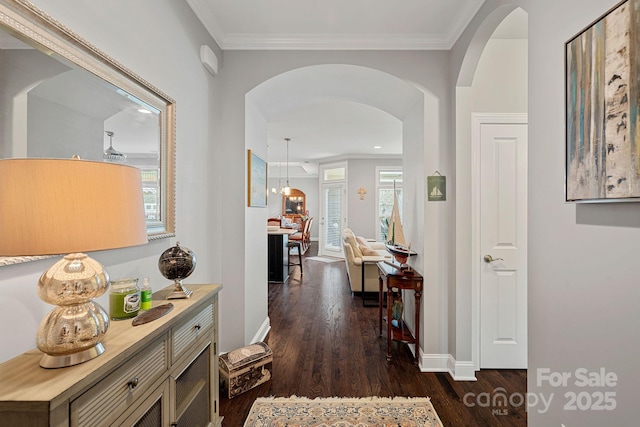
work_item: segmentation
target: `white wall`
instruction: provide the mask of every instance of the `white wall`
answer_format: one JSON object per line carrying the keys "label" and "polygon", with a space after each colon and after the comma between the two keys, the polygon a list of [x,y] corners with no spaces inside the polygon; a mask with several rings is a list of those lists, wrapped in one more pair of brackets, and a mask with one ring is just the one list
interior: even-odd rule
{"label": "white wall", "polygon": [[[637,386],[640,380],[637,358],[640,341],[637,326],[640,322],[640,293],[636,263],[640,232],[640,204],[579,205],[564,203],[563,181],[564,171],[564,43],[614,5],[618,1],[588,0],[531,0],[526,3],[529,14],[530,41],[529,178],[529,349],[528,392],[556,396],[548,412],[541,415],[536,408],[529,411],[531,426],[559,425],[574,426],[616,425],[629,426],[638,423]],[[568,393],[614,392],[617,406],[614,411],[564,410]],[[610,387],[576,387],[575,372],[580,367],[592,372],[604,369],[617,375],[617,385]],[[551,387],[548,382],[537,383],[537,375],[542,369],[573,374],[566,387]]]}
{"label": "white wall", "polygon": [[[245,341],[243,345],[263,339],[267,332],[270,324],[268,320],[268,290],[264,276],[267,272],[268,255],[264,250],[267,246],[267,209],[263,207],[246,207],[242,216],[245,221],[244,236],[244,243],[245,251],[243,259],[252,261],[244,263],[244,269],[245,281],[244,286],[234,286],[233,296],[244,293],[244,299],[242,304],[226,305],[223,309],[225,319],[233,320],[234,324],[227,327],[232,337],[244,337]],[[247,102],[245,106],[245,117],[247,117],[245,131],[247,144],[245,149],[249,149],[262,159],[267,159],[266,146],[266,138],[267,122],[252,102]],[[244,188],[248,188],[248,173],[244,174],[245,183]],[[248,155],[245,155],[245,161],[243,170],[248,171],[247,163]],[[239,229],[236,235],[239,241],[244,231]],[[239,328],[242,324],[244,319],[244,330],[240,333]],[[221,347],[227,351],[234,349]],[[245,197],[245,207],[248,202]]]}
{"label": "white wall", "polygon": [[484,112],[489,113],[526,113],[528,100],[527,94],[528,76],[527,68],[528,64],[528,41],[520,39],[513,40],[499,39],[490,39],[484,48],[474,76],[472,87],[472,110],[476,113]]}
{"label": "white wall", "polygon": [[[376,221],[377,210],[376,201],[376,167],[389,166],[402,166],[402,159],[349,159],[347,162],[347,199],[348,227],[352,229],[356,235],[365,236],[369,238],[377,238],[378,234],[379,226]],[[365,188],[367,192],[362,201],[357,191],[361,187]]]}
{"label": "white wall", "polygon": [[[174,98],[177,103],[177,163],[176,214],[177,238],[150,242],[146,245],[127,249],[97,252],[91,255],[105,265],[112,277],[126,276],[149,277],[155,290],[170,283],[159,274],[157,263],[159,255],[178,240],[196,253],[198,262],[194,273],[184,282],[188,283],[219,283],[221,279],[222,259],[220,183],[219,173],[221,162],[220,150],[221,138],[216,132],[219,127],[221,108],[216,100],[220,99],[220,81],[206,72],[199,60],[199,46],[205,42],[220,52],[185,2],[142,0],[132,2],[125,0],[91,3],[81,0],[36,0],[34,3],[77,33]],[[36,284],[40,275],[55,259],[0,267],[0,333],[5,343],[0,349],[0,361],[6,360],[34,347],[38,323],[51,308],[37,298]],[[220,304],[225,305],[225,289],[221,293]],[[221,318],[222,326],[231,323]],[[101,298],[104,307],[108,299]]]}
{"label": "white wall", "polygon": [[27,150],[27,138],[28,92],[40,82],[68,70],[67,66],[38,51],[31,49],[24,49],[14,50],[0,50],[0,85],[3,89],[0,93],[0,107],[4,113],[0,115],[0,134],[3,138],[0,144],[0,158],[9,157],[25,157]]}
{"label": "white wall", "polygon": [[[528,282],[529,344],[528,392],[530,403],[537,402],[528,409],[528,426],[635,426],[639,413],[635,396],[640,374],[636,362],[640,339],[638,333],[640,293],[635,266],[635,256],[640,238],[640,207],[637,203],[621,204],[579,205],[564,203],[564,43],[614,5],[616,1],[590,0],[525,0],[517,2],[529,14],[529,104],[529,210]],[[575,374],[581,368],[599,380],[602,371],[616,377],[615,385],[581,386]],[[504,1],[488,0],[468,31],[482,30],[481,20],[492,20],[491,13],[508,4]],[[465,47],[454,52],[451,62],[460,66],[466,47],[474,47],[469,33],[463,36]],[[540,377],[545,372],[568,375],[566,383],[553,385]],[[614,410],[595,410],[590,406],[605,393],[612,393],[604,404]],[[580,396],[584,409],[569,410],[564,405],[570,405],[572,396]],[[541,402],[540,398],[552,401],[547,409]]]}

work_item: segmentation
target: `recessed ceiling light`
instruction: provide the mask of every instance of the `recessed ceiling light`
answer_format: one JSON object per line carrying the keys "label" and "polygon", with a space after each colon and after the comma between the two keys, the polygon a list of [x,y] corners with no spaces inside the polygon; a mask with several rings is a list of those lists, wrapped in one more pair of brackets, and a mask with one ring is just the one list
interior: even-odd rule
{"label": "recessed ceiling light", "polygon": [[379,145],[377,145],[372,148],[376,149],[380,149],[383,147]]}

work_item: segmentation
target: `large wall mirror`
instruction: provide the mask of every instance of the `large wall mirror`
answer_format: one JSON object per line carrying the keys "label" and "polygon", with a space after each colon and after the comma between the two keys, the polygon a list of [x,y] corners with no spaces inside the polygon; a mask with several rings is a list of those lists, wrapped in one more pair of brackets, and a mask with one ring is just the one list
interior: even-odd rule
{"label": "large wall mirror", "polygon": [[289,195],[284,195],[282,201],[282,215],[306,215],[306,197],[305,193],[298,189],[292,188],[291,187]]}
{"label": "large wall mirror", "polygon": [[[151,240],[173,236],[175,232],[174,180],[175,130],[175,101],[26,0],[0,0],[0,158],[21,157],[71,158],[74,154],[88,160],[120,162],[138,167],[141,171],[148,236]],[[0,265],[27,261],[32,258],[0,258]]]}

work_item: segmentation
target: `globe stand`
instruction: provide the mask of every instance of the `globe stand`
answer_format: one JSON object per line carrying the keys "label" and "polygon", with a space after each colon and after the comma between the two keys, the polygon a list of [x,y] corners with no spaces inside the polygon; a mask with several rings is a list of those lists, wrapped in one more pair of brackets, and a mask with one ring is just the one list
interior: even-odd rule
{"label": "globe stand", "polygon": [[190,298],[191,294],[192,296],[193,291],[187,289],[182,285],[182,281],[177,280],[173,282],[175,286],[171,294],[166,298],[169,299],[185,299]]}
{"label": "globe stand", "polygon": [[182,280],[188,277],[194,271],[196,264],[196,256],[189,248],[181,247],[178,241],[175,246],[170,248],[163,252],[158,262],[158,266],[161,273],[166,279],[173,280],[175,288],[166,299],[184,299],[188,298],[192,295],[192,291],[186,289],[182,284]]}

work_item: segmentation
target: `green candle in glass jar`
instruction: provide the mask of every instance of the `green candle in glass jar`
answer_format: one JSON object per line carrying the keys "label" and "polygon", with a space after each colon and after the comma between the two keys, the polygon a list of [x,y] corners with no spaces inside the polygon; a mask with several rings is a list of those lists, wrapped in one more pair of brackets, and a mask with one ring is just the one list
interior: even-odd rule
{"label": "green candle in glass jar", "polygon": [[109,296],[109,314],[111,319],[116,320],[131,318],[137,316],[140,308],[140,289],[137,283],[138,278],[125,278],[112,281]]}

